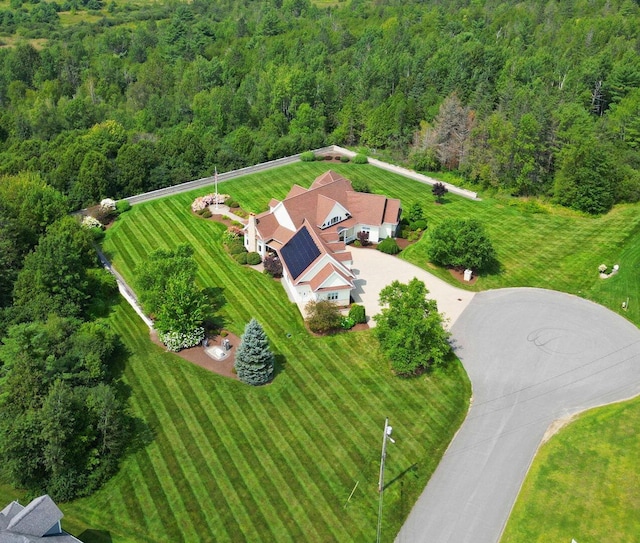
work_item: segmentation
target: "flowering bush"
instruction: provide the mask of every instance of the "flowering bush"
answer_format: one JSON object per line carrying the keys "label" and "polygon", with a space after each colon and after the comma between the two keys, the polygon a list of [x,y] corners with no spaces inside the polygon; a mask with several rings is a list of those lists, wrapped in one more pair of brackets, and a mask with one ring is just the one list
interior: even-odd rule
{"label": "flowering bush", "polygon": [[181,333],[173,331],[169,331],[165,333],[159,332],[159,338],[164,343],[168,350],[176,353],[182,349],[192,347],[199,344],[204,338],[204,327],[197,327],[187,333]]}
{"label": "flowering bush", "polygon": [[112,199],[108,198],[104,198],[100,203],[100,205],[102,208],[111,212],[116,210],[116,202]]}
{"label": "flowering bush", "polygon": [[82,226],[89,229],[93,228],[97,228],[102,229],[103,227],[102,223],[97,219],[91,216],[85,216],[82,221]]}
{"label": "flowering bush", "polygon": [[[216,204],[216,195],[213,193],[200,197],[196,198],[191,206],[193,212],[197,212],[207,208],[211,205]],[[217,204],[223,204],[230,196],[226,194],[217,194]]]}
{"label": "flowering bush", "polygon": [[605,264],[601,264],[598,268],[599,272],[601,273],[605,273],[607,270],[607,266]]}

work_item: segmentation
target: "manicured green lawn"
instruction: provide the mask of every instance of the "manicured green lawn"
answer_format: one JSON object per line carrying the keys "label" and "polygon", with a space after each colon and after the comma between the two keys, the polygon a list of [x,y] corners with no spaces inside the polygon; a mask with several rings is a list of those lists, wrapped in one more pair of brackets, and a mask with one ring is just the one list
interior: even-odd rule
{"label": "manicured green lawn", "polygon": [[600,408],[585,414],[542,447],[528,475],[504,534],[501,543],[539,542],[570,542],[573,537],[578,543],[628,543],[640,540],[640,473],[638,469],[638,452],[640,448],[640,435],[637,430],[640,419],[640,400],[636,400]]}
{"label": "manicured green lawn", "polygon": [[[278,355],[279,372],[273,384],[256,390],[207,372],[153,346],[141,321],[122,303],[111,317],[131,353],[124,376],[131,389],[134,412],[149,424],[150,442],[128,457],[118,475],[95,496],[63,506],[67,528],[78,535],[88,526],[97,532],[84,535],[87,541],[106,541],[104,530],[116,541],[248,541],[371,541],[375,535],[380,440],[384,417],[389,416],[399,442],[388,450],[384,540],[392,540],[464,415],[469,394],[467,379],[457,363],[448,375],[439,374],[408,381],[392,377],[373,345],[369,331],[326,338],[309,337],[296,307],[289,303],[280,285],[257,272],[237,265],[221,249],[219,241],[224,227],[191,215],[189,206],[194,197],[209,191],[201,190],[135,206],[110,229],[103,246],[119,271],[129,280],[135,278],[135,269],[153,249],[187,242],[195,246],[201,285],[218,289],[225,301],[219,313],[229,329],[238,334],[253,315],[262,323]],[[435,205],[429,187],[369,166],[319,163],[300,163],[220,184],[220,191],[230,193],[247,211],[263,211],[272,197],[283,198],[294,182],[308,187],[314,178],[331,167],[351,179],[366,181],[374,191],[400,198],[406,210],[415,200],[422,203],[431,227],[447,216],[474,217],[486,224],[502,263],[502,273],[479,278],[474,290],[512,286],[537,286],[571,292],[598,301],[622,313],[620,302],[630,296],[627,318],[640,323],[638,268],[640,257],[640,206],[619,206],[605,217],[590,219],[551,206],[536,214],[525,205],[492,198],[476,202],[448,195],[444,205]],[[426,260],[426,237],[401,255],[455,284],[447,270],[433,269]],[[620,274],[605,281],[598,279],[597,266],[620,263]],[[4,502],[16,495],[12,490],[0,487]],[[357,481],[358,487],[348,505],[344,504]]]}
{"label": "manicured green lawn", "polygon": [[[378,500],[377,483],[384,418],[389,416],[397,443],[388,449],[383,535],[388,542],[394,538],[466,412],[470,391],[468,381],[457,360],[447,372],[406,380],[391,376],[387,362],[379,357],[370,331],[317,339],[307,334],[296,306],[289,302],[280,284],[259,273],[239,266],[222,251],[219,240],[225,227],[190,214],[191,194],[179,196],[136,206],[109,230],[104,246],[116,266],[130,281],[146,255],[156,247],[173,247],[182,242],[191,243],[196,250],[201,285],[218,289],[225,302],[220,312],[228,328],[238,334],[253,315],[263,324],[277,354],[278,372],[273,384],[258,389],[212,374],[156,347],[148,338],[148,329],[124,302],[118,306],[111,317],[130,354],[123,377],[131,388],[133,411],[148,423],[149,442],[127,457],[120,472],[100,491],[91,497],[64,505],[66,528],[80,536],[87,525],[98,532],[84,536],[87,541],[99,541],[107,530],[113,541],[162,542],[197,541],[371,541],[375,538]],[[220,188],[260,207],[275,193],[261,183],[242,181]],[[276,181],[275,195],[288,191],[291,181]],[[348,505],[346,501],[357,482],[357,487]]]}

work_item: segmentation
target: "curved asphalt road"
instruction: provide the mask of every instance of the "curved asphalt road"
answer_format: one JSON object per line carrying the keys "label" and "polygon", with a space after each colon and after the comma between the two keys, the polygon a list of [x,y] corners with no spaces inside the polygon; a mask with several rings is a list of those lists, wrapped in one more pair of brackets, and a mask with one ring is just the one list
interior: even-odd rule
{"label": "curved asphalt road", "polygon": [[[546,431],[554,421],[591,407],[624,399],[640,394],[640,332],[637,327],[604,307],[574,296],[548,290],[521,288],[477,293],[452,327],[455,348],[469,375],[473,386],[472,406],[466,419],[396,539],[400,543],[493,543],[498,542],[529,466]],[[567,541],[574,537],[579,539],[579,534],[567,534]]]}

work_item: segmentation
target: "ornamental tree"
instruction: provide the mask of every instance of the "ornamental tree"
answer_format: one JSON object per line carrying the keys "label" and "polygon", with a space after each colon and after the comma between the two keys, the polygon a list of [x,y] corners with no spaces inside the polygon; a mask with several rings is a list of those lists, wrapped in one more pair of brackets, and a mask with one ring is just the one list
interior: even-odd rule
{"label": "ornamental tree", "polygon": [[236,352],[235,363],[235,368],[239,379],[243,382],[250,385],[256,386],[265,384],[272,379],[274,368],[274,356],[270,349],[267,336],[258,321],[254,318],[246,325],[244,333],[241,339],[241,343]]}
{"label": "ornamental tree", "polygon": [[415,278],[406,284],[395,281],[381,290],[380,297],[380,304],[385,306],[379,314],[373,317],[376,322],[374,333],[379,340],[382,351],[391,361],[392,368],[396,374],[406,376],[413,375],[425,369],[443,365],[451,349],[448,340],[450,333],[443,328],[444,318],[438,311],[435,300],[425,298],[428,292],[423,282]]}
{"label": "ornamental tree", "polygon": [[447,219],[431,231],[430,242],[428,250],[428,255],[431,261],[438,265],[472,269],[479,272],[492,268],[496,263],[496,253],[482,225],[476,219]]}
{"label": "ornamental tree", "polygon": [[444,196],[448,191],[448,190],[444,184],[440,182],[436,182],[433,186],[432,189],[432,193],[435,197],[437,202],[441,203]]}

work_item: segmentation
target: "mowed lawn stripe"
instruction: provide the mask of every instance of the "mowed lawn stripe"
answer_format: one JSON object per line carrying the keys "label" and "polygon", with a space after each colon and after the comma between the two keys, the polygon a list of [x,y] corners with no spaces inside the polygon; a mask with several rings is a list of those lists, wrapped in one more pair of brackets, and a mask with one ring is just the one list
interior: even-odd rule
{"label": "mowed lawn stripe", "polygon": [[[198,472],[204,484],[212,485],[218,494],[209,502],[227,528],[226,533],[232,541],[237,540],[242,537],[251,521],[250,513],[244,505],[232,482],[239,477],[239,472],[234,467],[226,448],[220,446],[221,436],[219,432],[219,422],[211,418],[203,406],[204,402],[189,402],[183,391],[188,391],[192,394],[200,392],[197,397],[206,398],[211,397],[211,392],[201,387],[201,383],[206,376],[206,371],[199,368],[193,368],[186,364],[180,364],[179,371],[174,372],[175,382],[182,391],[184,401],[189,404],[194,420],[191,424],[194,428],[194,433],[200,434],[199,445],[207,465],[207,470]],[[232,509],[236,509],[236,515],[228,514]],[[222,507],[223,502],[228,502],[228,507]]]}
{"label": "mowed lawn stripe", "polygon": [[[180,531],[187,540],[198,536],[192,530],[197,526],[203,526],[207,524],[202,512],[192,507],[196,503],[195,496],[188,475],[197,472],[190,462],[182,444],[185,435],[175,422],[178,414],[175,410],[170,412],[167,407],[175,408],[157,389],[160,380],[158,371],[148,371],[139,365],[132,373],[132,381],[136,380],[136,388],[142,388],[141,396],[147,405],[145,416],[154,432],[159,436],[144,452],[148,454],[153,470],[157,476],[157,483],[152,486],[159,486],[167,499],[167,504],[172,512],[172,518],[181,524],[186,524]],[[185,466],[189,473],[185,473]]]}

